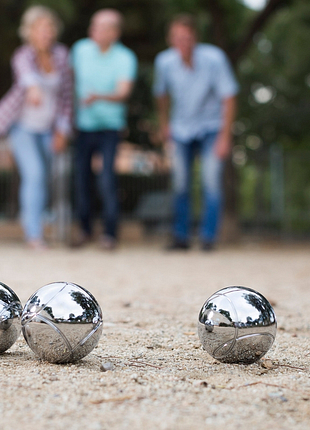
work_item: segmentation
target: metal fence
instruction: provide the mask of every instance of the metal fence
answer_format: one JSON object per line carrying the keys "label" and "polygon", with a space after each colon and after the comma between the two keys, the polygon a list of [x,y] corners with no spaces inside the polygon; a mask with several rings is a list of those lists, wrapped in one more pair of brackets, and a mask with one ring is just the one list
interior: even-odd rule
{"label": "metal fence", "polygon": [[237,156],[236,166],[238,177],[238,216],[244,230],[251,231],[256,231],[263,235],[276,234],[283,237],[309,238],[310,234],[310,151],[294,150],[284,151],[280,145],[273,145],[269,150],[253,151],[242,149],[243,153]]}
{"label": "metal fence", "polygon": [[[170,174],[160,161],[163,154],[144,152],[139,149],[131,166],[132,172],[121,171],[117,176],[118,190],[122,220],[136,220],[142,223],[147,231],[157,224],[166,222],[171,218],[170,193]],[[70,240],[72,224],[76,218],[76,213],[74,193],[74,184],[73,151],[69,150],[64,154],[54,156],[51,171],[49,204],[45,216],[49,238],[58,241],[66,241]],[[19,210],[18,195],[20,182],[18,172],[6,141],[0,141],[0,224],[5,228],[9,222],[17,222],[19,217]],[[97,186],[98,176],[97,168],[94,168],[91,187],[93,198],[93,214],[95,218],[100,216],[102,202],[99,197],[98,192],[99,186]],[[154,163],[149,162],[155,159]]]}
{"label": "metal fence", "polygon": [[[234,149],[233,158],[237,176],[237,215],[243,231],[263,235],[275,235],[282,237],[310,238],[310,151],[283,151],[281,146],[275,145],[268,150],[249,150],[238,146]],[[140,221],[148,231],[159,226],[167,225],[171,220],[172,211],[171,204],[170,176],[168,170],[156,169],[139,169],[133,172],[118,174],[118,186],[122,218]],[[68,152],[56,158],[52,166],[51,197],[48,215],[52,230],[52,238],[65,242],[70,234],[72,222],[75,218],[75,211],[73,183],[72,153]],[[18,194],[19,182],[18,173],[10,156],[6,145],[0,144],[0,221],[18,220]],[[199,165],[195,167],[193,192],[195,213],[198,217],[200,196],[199,181]],[[101,202],[95,198],[94,213],[99,215]],[[94,174],[94,182],[97,180]]]}
{"label": "metal fence", "polygon": [[[70,227],[72,220],[71,178],[72,167],[71,154],[67,153],[58,156],[54,158],[51,168],[50,195],[49,206],[45,215],[46,223],[50,225],[50,235],[53,240],[64,241],[68,239],[70,232]],[[18,199],[20,179],[14,161],[8,148],[6,142],[1,142],[0,147],[0,221],[3,226],[8,222],[17,221],[19,216],[19,206]]]}

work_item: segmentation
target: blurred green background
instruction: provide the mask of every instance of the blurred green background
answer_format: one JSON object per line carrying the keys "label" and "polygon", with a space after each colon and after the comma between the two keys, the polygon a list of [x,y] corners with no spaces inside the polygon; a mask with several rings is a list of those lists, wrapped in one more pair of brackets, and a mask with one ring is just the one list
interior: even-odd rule
{"label": "blurred green background", "polygon": [[[310,237],[310,4],[309,0],[257,0],[257,9],[249,7],[249,0],[45,0],[39,2],[26,0],[0,0],[0,95],[4,94],[11,84],[10,59],[12,52],[19,44],[17,30],[22,12],[30,5],[43,4],[51,7],[58,12],[65,25],[61,40],[69,46],[79,38],[85,37],[90,17],[98,9],[108,7],[119,9],[125,16],[126,24],[122,41],[137,53],[140,66],[138,80],[130,102],[128,140],[146,149],[160,150],[160,143],[156,136],[156,119],[151,89],[154,56],[165,47],[165,31],[167,23],[175,13],[190,12],[197,15],[202,41],[213,43],[223,48],[230,58],[240,83],[241,90],[238,99],[238,116],[233,127],[234,145],[232,160],[228,165],[226,179],[226,210],[231,216],[236,218],[245,230],[280,234],[285,236]],[[197,184],[195,196],[200,192]],[[199,168],[198,164],[195,170],[198,176]],[[199,205],[196,197],[196,213]]]}

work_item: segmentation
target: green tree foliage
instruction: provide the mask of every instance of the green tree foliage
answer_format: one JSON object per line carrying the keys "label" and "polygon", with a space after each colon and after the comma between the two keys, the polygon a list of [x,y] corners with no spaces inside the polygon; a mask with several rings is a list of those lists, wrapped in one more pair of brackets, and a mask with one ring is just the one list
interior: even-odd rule
{"label": "green tree foliage", "polygon": [[[196,14],[201,32],[201,39],[218,45],[225,49],[234,64],[240,82],[241,90],[239,98],[239,117],[235,130],[238,144],[254,149],[278,141],[288,146],[308,144],[309,136],[310,57],[308,51],[310,36],[310,4],[308,0],[269,0],[264,10],[256,12],[245,7],[241,0],[39,0],[1,0],[0,5],[0,37],[2,42],[0,46],[0,74],[0,95],[6,91],[10,83],[9,60],[13,50],[18,44],[17,30],[21,14],[28,6],[39,3],[51,7],[58,12],[65,25],[62,41],[70,46],[76,40],[86,35],[90,17],[99,8],[112,7],[121,10],[127,18],[123,41],[137,53],[140,63],[140,76],[131,103],[131,137],[134,141],[144,144],[148,142],[148,128],[145,121],[153,118],[152,98],[150,89],[152,78],[152,64],[155,54],[166,47],[165,32],[167,23],[173,14],[185,11]],[[140,124],[140,132],[136,127]]]}
{"label": "green tree foliage", "polygon": [[[239,113],[240,118],[239,129],[240,135],[239,142],[255,149],[262,145],[267,146],[276,142],[280,143],[287,148],[298,147],[309,147],[310,131],[309,123],[310,109],[310,58],[307,54],[310,38],[310,3],[301,0],[297,0],[288,8],[278,12],[271,23],[262,31],[255,34],[252,46],[247,56],[243,57],[237,68],[242,86]],[[253,133],[261,140],[260,145],[258,140],[252,139]]]}
{"label": "green tree foliage", "polygon": [[[154,132],[156,125],[151,89],[154,56],[166,46],[165,31],[170,19],[175,13],[188,12],[196,14],[202,41],[215,44],[223,48],[231,59],[240,83],[239,106],[238,118],[234,128],[236,150],[233,158],[236,164],[242,166],[239,172],[240,184],[237,188],[242,196],[241,201],[249,218],[255,218],[259,212],[265,213],[271,205],[271,177],[267,159],[258,167],[261,156],[266,157],[266,153],[261,149],[267,149],[276,143],[287,149],[294,148],[309,149],[310,135],[310,58],[309,53],[310,31],[310,0],[267,0],[265,9],[257,12],[246,7],[241,0],[0,0],[0,96],[8,89],[11,82],[10,57],[20,42],[16,33],[22,13],[30,5],[43,4],[56,10],[65,24],[61,40],[69,46],[77,40],[86,36],[90,17],[97,9],[110,7],[118,9],[125,15],[124,43],[137,53],[140,66],[139,77],[130,103],[128,140],[146,147],[155,143]],[[294,201],[289,211],[286,204],[285,213],[290,213],[303,206],[308,215],[310,188],[307,158],[304,163],[300,163],[299,175],[290,170],[289,175],[292,179],[286,188],[287,200]],[[226,192],[226,201],[229,213],[234,213],[236,208],[234,170],[229,164]],[[298,160],[294,158],[290,164],[298,169]]]}

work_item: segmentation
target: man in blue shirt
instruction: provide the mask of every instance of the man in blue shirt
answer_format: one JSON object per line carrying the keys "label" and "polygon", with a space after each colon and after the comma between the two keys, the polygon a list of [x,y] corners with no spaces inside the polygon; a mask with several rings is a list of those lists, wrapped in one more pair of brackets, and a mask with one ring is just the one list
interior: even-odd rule
{"label": "man in blue shirt", "polygon": [[82,230],[73,245],[78,246],[86,244],[91,238],[91,194],[90,190],[91,176],[91,160],[94,153],[102,153],[104,166],[100,176],[100,189],[104,201],[103,218],[105,222],[105,233],[102,237],[100,244],[105,249],[112,249],[116,246],[118,211],[118,202],[114,164],[117,145],[120,139],[120,132],[126,125],[126,102],[131,92],[136,74],[137,68],[137,60],[135,54],[129,49],[119,42],[122,24],[122,16],[118,11],[111,9],[104,9],[99,11],[92,17],[89,32],[89,38],[80,40],[73,45],[72,52],[72,63],[75,79],[76,109],[76,126],[78,133],[76,148],[76,170],[77,204],[78,214]]}
{"label": "man in blue shirt", "polygon": [[213,45],[198,43],[195,21],[192,16],[184,14],[178,16],[171,22],[168,33],[170,48],[158,54],[155,60],[155,72],[154,93],[157,103],[161,136],[164,141],[172,141],[172,162],[175,217],[173,227],[173,240],[167,249],[188,249],[190,245],[190,194],[191,172],[195,155],[200,154],[203,195],[202,217],[200,231],[201,248],[207,251],[213,249],[217,237],[222,209],[222,176],[224,160],[229,155],[231,143],[231,128],[235,113],[235,96],[238,91],[238,85],[226,56],[222,50]]}

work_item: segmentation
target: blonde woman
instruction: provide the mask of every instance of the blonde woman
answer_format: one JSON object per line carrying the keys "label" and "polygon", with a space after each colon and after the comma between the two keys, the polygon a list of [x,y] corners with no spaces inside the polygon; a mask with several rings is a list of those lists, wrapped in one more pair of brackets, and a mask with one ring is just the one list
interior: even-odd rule
{"label": "blonde woman", "polygon": [[67,47],[56,42],[61,25],[59,20],[51,9],[41,6],[33,6],[24,13],[19,31],[23,44],[14,53],[12,59],[12,67],[14,78],[14,83],[12,87],[0,102],[0,135],[9,134],[12,150],[21,176],[20,201],[21,219],[27,243],[31,248],[40,249],[45,247],[43,236],[43,225],[42,220],[47,198],[49,164],[53,153],[58,153],[65,149],[68,136],[71,130],[72,102],[72,80]]}

